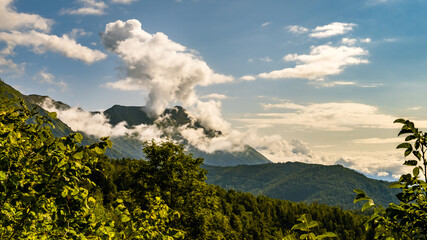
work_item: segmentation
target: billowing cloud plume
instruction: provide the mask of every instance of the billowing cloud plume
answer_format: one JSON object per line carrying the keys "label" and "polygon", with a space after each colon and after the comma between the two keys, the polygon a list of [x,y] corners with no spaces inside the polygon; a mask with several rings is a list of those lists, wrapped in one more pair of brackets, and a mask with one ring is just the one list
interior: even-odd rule
{"label": "billowing cloud plume", "polygon": [[329,75],[336,75],[341,73],[347,66],[368,63],[368,60],[362,58],[367,55],[368,51],[359,47],[345,46],[340,46],[336,47],[328,45],[319,45],[321,46],[312,47],[310,53],[301,55],[295,54],[289,54],[284,57],[284,61],[297,62],[296,66],[292,68],[285,68],[281,70],[276,70],[271,72],[258,74],[258,77],[268,79],[293,78],[298,78],[319,81],[324,80],[325,77]]}
{"label": "billowing cloud plume", "polygon": [[0,0],[0,30],[6,30],[23,29],[27,28],[40,30],[48,33],[53,22],[52,20],[46,19],[38,15],[32,14],[22,13],[18,13],[13,9],[11,5],[14,0]]}
{"label": "billowing cloud plume", "polygon": [[325,38],[334,36],[338,35],[342,35],[352,30],[353,28],[354,27],[358,25],[351,23],[334,22],[327,25],[321,26],[319,26],[314,29],[310,35],[310,37],[317,38]]}
{"label": "billowing cloud plume", "polygon": [[66,57],[74,59],[83,61],[89,64],[106,58],[105,54],[97,50],[93,50],[78,43],[74,39],[70,38],[66,35],[59,37],[55,35],[50,35],[32,30],[28,32],[10,31],[12,32],[0,32],[0,40],[11,44],[15,46],[18,45],[25,46],[33,48],[34,52],[41,54],[47,51],[57,52],[60,53]]}
{"label": "billowing cloud plume", "polygon": [[107,6],[103,1],[91,0],[78,0],[78,2],[82,5],[80,8],[72,9],[65,9],[61,10],[60,14],[79,15],[101,15],[106,14],[104,10],[108,7]]}
{"label": "billowing cloud plume", "polygon": [[223,83],[232,81],[233,77],[216,73],[198,56],[191,50],[171,40],[163,33],[158,33],[152,34],[148,33],[141,28],[141,23],[137,20],[129,20],[125,22],[118,21],[107,24],[102,39],[104,45],[107,49],[116,54],[122,59],[124,64],[123,69],[124,78],[116,82],[107,83],[106,86],[113,88],[124,90],[143,90],[148,91],[148,97],[146,105],[152,114],[158,115],[169,105],[174,102],[179,102],[186,106],[193,106],[196,114],[203,115],[204,109],[197,108],[208,105],[215,107],[216,104],[201,102],[195,91],[195,86],[207,86],[213,84]]}

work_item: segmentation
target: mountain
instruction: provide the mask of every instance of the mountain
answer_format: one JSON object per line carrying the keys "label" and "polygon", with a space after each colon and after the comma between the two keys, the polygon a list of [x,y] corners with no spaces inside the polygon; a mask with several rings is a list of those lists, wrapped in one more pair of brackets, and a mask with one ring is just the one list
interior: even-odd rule
{"label": "mountain", "polygon": [[[161,129],[169,129],[168,133],[163,136],[180,141],[188,147],[188,151],[194,154],[195,157],[203,157],[206,164],[218,166],[233,166],[241,164],[258,164],[269,163],[270,161],[250,146],[245,146],[244,151],[232,153],[223,151],[217,151],[213,153],[205,153],[192,146],[188,146],[178,131],[178,127],[184,126],[195,129],[199,128],[203,128],[206,137],[213,137],[221,134],[222,132],[204,128],[202,126],[200,122],[190,116],[185,109],[179,106],[165,110],[160,116],[150,116],[146,111],[145,107],[141,106],[125,106],[115,105],[103,112],[108,118],[110,124],[114,126],[121,122],[126,121],[129,128],[142,124],[151,125],[155,125]],[[123,136],[119,137],[111,137],[110,139],[113,143],[113,147],[107,150],[106,154],[111,158],[123,158],[140,159],[144,157],[142,149],[142,142],[131,136]],[[36,108],[40,114],[46,115],[46,111],[40,107],[47,98],[51,99],[47,96],[33,95],[24,95],[4,82],[0,80],[0,91],[4,97],[11,98],[22,98],[30,108]],[[73,132],[73,130],[59,119],[54,119],[53,122],[55,127],[52,131],[54,135],[58,137],[65,136]],[[52,100],[53,105],[60,110],[68,110],[70,106],[59,101]],[[82,144],[90,144],[99,140],[82,132],[84,138]],[[99,112],[92,112],[94,114]]]}
{"label": "mountain", "polygon": [[[27,106],[31,109],[35,109],[35,111],[42,115],[47,115],[46,111],[37,104],[39,100],[47,98],[47,96],[31,95],[28,96],[21,93],[9,85],[4,82],[0,78],[0,93],[2,98],[15,99],[22,99]],[[58,119],[53,119],[52,121],[55,127],[51,132],[56,136],[64,136],[69,134],[73,132],[71,128],[64,123]],[[58,101],[57,105],[63,107],[66,105]]]}
{"label": "mountain", "polygon": [[208,171],[207,178],[207,183],[218,185],[226,189],[233,189],[258,195],[263,195],[274,198],[298,202],[303,202],[310,203],[314,202],[323,203],[332,206],[340,206],[347,209],[361,209],[361,204],[352,204],[356,194],[352,191],[355,189],[362,189],[379,204],[386,206],[391,202],[396,202],[395,195],[399,190],[389,188],[390,183],[388,182],[371,179],[353,170],[344,167],[340,165],[328,166],[316,164],[308,164],[296,162],[289,162],[285,163],[273,163],[258,165],[242,165],[230,167],[202,166]]}
{"label": "mountain", "polygon": [[[192,153],[196,157],[203,157],[205,164],[219,166],[233,166],[241,164],[249,165],[258,164],[271,163],[268,159],[247,144],[242,152],[236,152],[232,153],[224,151],[217,151],[213,153],[206,153],[199,150],[195,147],[187,145],[185,139],[182,138],[177,128],[184,126],[195,129],[202,128],[206,136],[211,137],[217,136],[222,133],[219,131],[204,128],[200,122],[190,116],[184,108],[177,106],[165,110],[160,116],[155,117],[148,115],[145,106],[125,106],[116,105],[102,112],[109,118],[109,123],[114,126],[124,121],[127,122],[128,127],[133,127],[141,124],[154,125],[161,129],[171,128],[175,131],[168,131],[168,134],[164,136],[173,139],[181,141],[188,146],[188,151]],[[131,142],[131,139],[127,139],[121,138],[117,140],[113,138],[113,142],[120,147],[127,145],[128,150],[120,152],[124,152],[126,156],[133,156],[133,158],[143,158],[142,149],[133,147],[136,144],[141,145],[137,142]]]}

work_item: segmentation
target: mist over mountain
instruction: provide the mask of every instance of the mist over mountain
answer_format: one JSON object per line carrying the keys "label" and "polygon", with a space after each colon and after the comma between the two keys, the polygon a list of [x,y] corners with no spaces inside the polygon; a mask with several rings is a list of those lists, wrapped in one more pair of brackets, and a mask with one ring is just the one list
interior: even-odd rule
{"label": "mist over mountain", "polygon": [[[245,145],[243,150],[234,152],[220,151],[215,151],[211,154],[200,150],[195,146],[190,145],[187,140],[183,138],[179,130],[181,128],[202,129],[205,136],[210,137],[220,136],[221,132],[203,127],[200,122],[190,116],[185,109],[179,106],[166,109],[161,115],[154,117],[147,113],[145,106],[125,106],[115,105],[103,112],[112,126],[116,126],[121,123],[126,122],[127,127],[131,128],[142,124],[147,125],[154,125],[163,130],[161,137],[165,137],[179,141],[187,146],[189,152],[193,153],[196,157],[200,157],[204,158],[206,164],[218,166],[233,166],[241,164],[258,164],[269,163],[269,160],[249,145]],[[140,144],[128,138],[112,138],[113,143],[121,147],[126,144],[128,148]],[[121,149],[119,152],[128,152],[132,156],[137,156],[137,158],[142,158],[142,150],[134,147],[130,150]]]}
{"label": "mist over mountain", "polygon": [[[270,162],[267,158],[250,146],[246,145],[239,151],[223,151],[217,150],[210,152],[202,151],[195,146],[190,144],[187,139],[182,136],[182,131],[189,130],[202,134],[204,138],[209,139],[215,137],[221,136],[222,132],[203,127],[201,123],[194,118],[183,108],[179,106],[171,108],[165,109],[163,113],[158,116],[154,116],[149,114],[144,106],[125,106],[115,105],[108,109],[102,112],[84,112],[81,108],[72,107],[62,102],[54,100],[47,96],[42,96],[34,94],[30,95],[24,95],[7,84],[3,82],[1,87],[9,97],[23,98],[30,107],[35,107],[43,114],[46,110],[58,112],[59,118],[54,120],[55,127],[53,130],[54,136],[64,136],[74,131],[79,131],[84,135],[84,144],[96,142],[98,136],[109,136],[113,143],[113,147],[107,150],[107,155],[112,158],[125,158],[140,159],[144,157],[142,150],[142,144],[144,140],[156,139],[156,140],[168,138],[179,142],[185,145],[188,151],[192,153],[197,157],[203,157],[206,164],[218,166],[233,166],[241,164],[261,164]],[[60,117],[67,119],[72,125],[65,124]]]}

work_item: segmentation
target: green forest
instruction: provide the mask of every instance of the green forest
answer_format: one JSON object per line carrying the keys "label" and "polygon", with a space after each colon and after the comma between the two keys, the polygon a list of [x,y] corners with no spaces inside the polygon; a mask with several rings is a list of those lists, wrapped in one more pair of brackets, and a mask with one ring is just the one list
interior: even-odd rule
{"label": "green forest", "polygon": [[410,134],[405,140],[415,143],[404,142],[397,147],[405,149],[405,156],[413,155],[418,159],[406,161],[406,165],[414,166],[414,173],[405,175],[391,187],[402,189],[397,196],[399,204],[392,203],[385,209],[378,205],[361,190],[355,190],[355,202],[364,201],[363,212],[345,211],[340,208],[315,203],[309,204],[279,200],[223,188],[206,183],[206,170],[202,168],[203,160],[186,152],[182,146],[169,141],[161,143],[150,141],[142,145],[145,159],[110,159],[103,153],[112,145],[107,136],[98,142],[90,145],[81,144],[83,136],[76,132],[64,137],[55,137],[52,133],[54,113],[44,115],[27,108],[24,102],[2,97],[0,109],[0,239],[320,239],[324,238],[353,239],[426,239],[427,226],[426,179],[426,162],[425,158],[426,134],[416,129],[412,122],[400,119],[396,121],[403,124],[401,134]]}

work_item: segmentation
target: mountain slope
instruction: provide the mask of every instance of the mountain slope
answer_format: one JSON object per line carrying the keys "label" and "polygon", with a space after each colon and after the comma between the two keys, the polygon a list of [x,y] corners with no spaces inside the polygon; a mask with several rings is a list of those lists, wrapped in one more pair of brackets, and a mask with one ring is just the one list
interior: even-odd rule
{"label": "mountain slope", "polygon": [[247,166],[243,165],[231,167],[225,167],[203,166],[208,170],[207,179],[207,183],[218,185],[227,189],[233,189],[252,193],[258,195],[262,194],[270,197],[298,202],[304,202],[309,203],[316,202],[339,206],[349,209],[361,209],[361,204],[352,204],[355,196],[354,189],[362,189],[378,203],[384,206],[388,206],[388,203],[396,201],[395,190],[388,188],[389,182],[370,179],[359,173],[339,165],[331,166],[327,166],[316,164],[309,164],[294,162],[287,163],[265,164],[253,166]]}
{"label": "mountain slope", "polygon": [[[196,120],[191,118],[184,108],[177,106],[167,109],[158,117],[150,117],[146,112],[145,107],[115,105],[103,112],[109,119],[110,123],[114,126],[126,120],[128,127],[133,127],[142,124],[151,125],[155,124],[160,128],[166,128],[171,127],[176,129],[182,126],[195,129],[202,128],[205,134],[209,137],[213,137],[221,134],[221,132],[201,127],[203,126]],[[194,154],[195,157],[201,157],[205,159],[205,164],[220,166],[233,166],[241,164],[251,165],[269,163],[270,161],[250,146],[245,146],[244,151],[231,153],[224,151],[217,151],[213,153],[206,153],[197,149],[196,147],[189,146],[188,151]],[[126,157],[139,158],[143,158],[142,148],[136,148],[135,145],[141,143],[131,141],[131,139],[118,139],[112,138],[113,143],[120,148],[130,150],[124,152]],[[167,137],[183,142],[184,145],[187,145],[185,139],[183,139],[178,131],[169,131]]]}
{"label": "mountain slope", "polygon": [[[197,120],[191,118],[184,108],[178,106],[165,110],[164,113],[157,117],[152,117],[147,114],[144,107],[114,105],[114,106],[103,112],[109,119],[110,124],[115,125],[121,122],[126,121],[129,128],[142,124],[153,125],[163,129],[170,128],[175,129],[175,131],[170,131],[164,136],[175,140],[180,141],[185,145],[187,145],[185,140],[176,129],[184,125],[190,128],[202,128],[206,136],[213,137],[222,133],[214,130],[204,129]],[[195,157],[203,157],[206,164],[221,166],[233,166],[241,164],[258,164],[269,163],[270,161],[250,146],[245,146],[245,151],[233,153],[223,151],[219,151],[209,154],[198,150],[194,147],[188,146],[188,151],[194,154]],[[111,158],[123,158],[140,159],[144,157],[142,149],[142,142],[130,136],[123,136],[119,137],[110,137],[114,146],[105,153]],[[33,95],[25,95],[0,80],[0,90],[2,97],[11,98],[19,98],[23,99],[29,108],[36,108],[41,114],[46,115],[46,111],[40,107],[47,98],[51,99],[47,96]],[[74,131],[59,119],[54,119],[53,122],[55,127],[52,131],[55,136],[59,137],[68,135]],[[99,139],[81,132],[84,138],[82,144],[90,144],[95,142]],[[70,108],[70,106],[61,102],[52,100],[53,105],[60,110],[65,110]]]}

